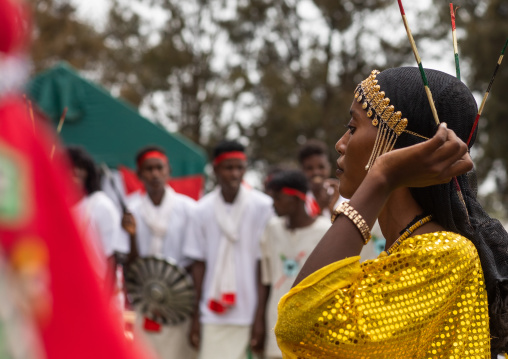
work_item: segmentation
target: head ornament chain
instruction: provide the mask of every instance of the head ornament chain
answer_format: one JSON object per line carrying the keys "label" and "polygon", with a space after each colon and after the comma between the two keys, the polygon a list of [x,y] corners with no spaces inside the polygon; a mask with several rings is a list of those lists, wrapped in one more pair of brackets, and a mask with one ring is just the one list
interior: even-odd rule
{"label": "head ornament chain", "polygon": [[386,97],[384,92],[380,90],[376,77],[380,72],[377,70],[373,70],[368,78],[361,82],[357,87],[355,91],[355,98],[358,103],[362,103],[362,108],[367,111],[367,116],[372,119],[372,125],[378,127],[378,131],[372,154],[366,167],[366,171],[370,169],[377,157],[392,150],[399,135],[404,131],[407,126],[408,122],[407,118],[402,118],[402,112],[396,111],[393,105],[390,105],[390,99]]}

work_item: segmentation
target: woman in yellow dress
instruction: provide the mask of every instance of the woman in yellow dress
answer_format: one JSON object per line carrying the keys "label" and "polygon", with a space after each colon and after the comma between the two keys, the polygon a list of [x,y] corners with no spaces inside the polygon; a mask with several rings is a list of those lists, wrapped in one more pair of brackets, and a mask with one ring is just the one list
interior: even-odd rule
{"label": "woman in yellow dress", "polygon": [[[507,347],[508,235],[499,222],[489,217],[476,200],[473,166],[466,144],[477,112],[476,102],[467,87],[454,77],[434,70],[426,70],[439,118],[446,123],[436,126],[417,67],[375,71],[355,89],[348,132],[334,146],[339,154],[337,175],[340,181],[340,193],[351,200],[336,209],[332,217],[335,221],[304,265],[291,290],[279,303],[279,316],[275,330],[279,346],[285,358],[494,358]],[[359,252],[370,237],[370,229],[377,218],[387,241],[386,250],[376,259],[359,263]]]}

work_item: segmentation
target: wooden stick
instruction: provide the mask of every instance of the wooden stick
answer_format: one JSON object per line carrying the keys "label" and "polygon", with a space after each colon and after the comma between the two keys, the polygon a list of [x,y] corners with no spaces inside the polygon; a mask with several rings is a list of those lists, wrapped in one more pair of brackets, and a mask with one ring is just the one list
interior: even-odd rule
{"label": "wooden stick", "polygon": [[500,56],[498,60],[493,74],[490,81],[487,89],[484,95],[473,125],[471,132],[467,141],[467,145],[469,146],[469,144],[472,138],[474,131],[475,131],[487,99],[491,90],[493,83],[498,71],[503,59],[504,55],[504,53],[508,45],[508,39],[507,39],[502,49]]}
{"label": "wooden stick", "polygon": [[[60,134],[63,126],[66,115],[68,109],[69,108],[65,107],[60,118],[59,123],[57,127],[57,134]],[[51,153],[50,158],[51,159],[53,158],[56,146],[57,145],[53,144]]]}
{"label": "wooden stick", "polygon": [[32,123],[33,132],[35,135],[35,122],[34,118],[33,109],[31,101],[27,98],[26,94],[23,94],[23,97],[27,104],[28,114],[30,118]]}
{"label": "wooden stick", "polygon": [[[427,96],[433,115],[436,125],[439,125],[440,123],[437,112],[428,83],[421,61],[416,45],[410,30],[401,0],[398,0],[399,7],[406,31],[413,50],[414,55],[417,62],[424,85]],[[467,211],[467,208],[461,192],[460,186],[456,177],[454,177],[454,182],[459,199],[460,199]]]}
{"label": "wooden stick", "polygon": [[452,29],[452,34],[454,53],[455,60],[456,74],[457,79],[461,80],[460,69],[459,60],[458,49],[456,32],[455,15],[456,10],[454,10],[453,5],[453,3],[450,3],[450,10]]}
{"label": "wooden stick", "polygon": [[427,78],[425,74],[419,54],[416,45],[409,27],[403,6],[401,0],[398,0],[399,8],[409,40],[417,63],[418,65],[425,89],[433,115],[436,125],[439,125],[440,123],[429,86]]}
{"label": "wooden stick", "polygon": [[59,123],[57,127],[57,134],[60,134],[62,129],[68,108],[66,107],[65,107],[60,118]]}

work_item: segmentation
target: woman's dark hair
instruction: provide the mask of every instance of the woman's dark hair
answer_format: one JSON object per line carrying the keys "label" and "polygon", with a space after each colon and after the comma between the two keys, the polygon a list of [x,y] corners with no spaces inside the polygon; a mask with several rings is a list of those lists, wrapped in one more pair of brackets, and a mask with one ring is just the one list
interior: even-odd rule
{"label": "woman's dark hair", "polygon": [[239,143],[235,141],[221,141],[214,149],[213,154],[213,158],[217,157],[223,153],[236,151],[241,152],[245,152],[245,147]]}
{"label": "woman's dark hair", "polygon": [[303,193],[307,193],[308,189],[308,181],[305,175],[301,171],[297,170],[282,170],[282,171],[275,173],[268,182],[266,186],[266,190],[277,192],[281,191],[285,187],[295,189]]}
{"label": "woman's dark hair", "polygon": [[[457,182],[460,187],[460,196],[453,179],[450,183],[420,188],[410,188],[412,195],[426,213],[431,213],[434,220],[449,231],[458,233],[469,239],[475,246],[479,255],[484,275],[489,305],[491,341],[492,354],[508,351],[508,234],[499,221],[490,217],[478,202],[476,196],[476,175],[474,171],[457,177]],[[377,75],[378,83],[396,110],[409,120],[406,130],[431,138],[437,129],[418,69],[413,67],[405,67],[386,70]],[[446,122],[448,127],[454,131],[465,143],[472,129],[477,111],[476,102],[469,89],[461,81],[450,75],[434,70],[426,69],[426,73],[440,122]],[[395,148],[406,147],[424,141],[419,137],[403,132],[395,143]],[[476,130],[469,145],[473,146],[476,136]]]}
{"label": "woman's dark hair", "polygon": [[83,147],[77,146],[67,146],[67,152],[69,157],[72,163],[73,167],[76,167],[85,170],[87,174],[84,185],[84,189],[87,195],[89,195],[101,189],[99,172],[92,158],[86,151]]}

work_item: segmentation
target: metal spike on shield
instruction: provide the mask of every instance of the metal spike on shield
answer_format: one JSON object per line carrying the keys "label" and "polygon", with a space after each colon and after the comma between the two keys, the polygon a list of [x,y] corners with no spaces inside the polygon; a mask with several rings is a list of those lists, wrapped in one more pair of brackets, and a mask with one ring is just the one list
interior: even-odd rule
{"label": "metal spike on shield", "polygon": [[186,271],[173,263],[153,257],[146,257],[137,259],[126,267],[124,278],[127,295],[130,302],[146,317],[161,324],[174,325],[184,321],[188,317],[192,314],[196,298],[192,280]]}

